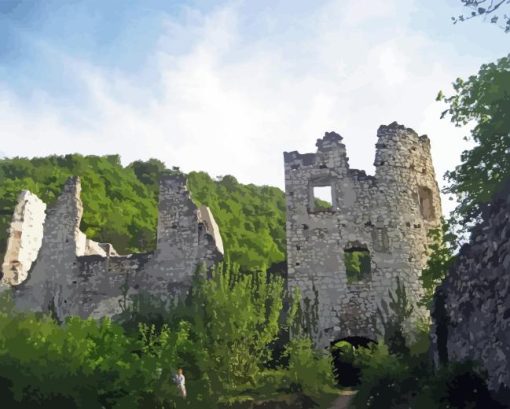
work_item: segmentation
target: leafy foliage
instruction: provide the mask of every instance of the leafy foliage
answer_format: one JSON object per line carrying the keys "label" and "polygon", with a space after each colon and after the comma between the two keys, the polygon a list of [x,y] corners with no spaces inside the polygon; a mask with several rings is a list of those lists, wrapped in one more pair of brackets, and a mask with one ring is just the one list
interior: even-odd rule
{"label": "leafy foliage", "polygon": [[[273,398],[283,394],[296,393],[311,404],[333,391],[330,357],[313,350],[309,338],[299,337],[284,345],[287,364],[268,369],[271,358],[271,345],[292,319],[284,320],[283,295],[283,281],[279,278],[268,278],[263,272],[241,273],[238,268],[225,265],[217,268],[208,280],[199,271],[188,297],[167,309],[158,308],[162,321],[154,322],[153,310],[145,311],[146,303],[140,304],[126,316],[132,321],[123,323],[123,327],[106,319],[99,322],[72,317],[61,326],[49,317],[16,313],[4,303],[0,305],[0,391],[3,401],[13,408],[61,406],[68,408],[150,408],[208,407],[212,409],[229,402],[237,402],[242,397],[249,399]],[[189,398],[185,401],[178,397],[177,389],[170,380],[178,367],[184,367]]]}
{"label": "leafy foliage", "polygon": [[[153,250],[156,242],[157,208],[160,175],[179,171],[176,167],[169,171],[160,160],[136,161],[126,167],[122,166],[119,156],[85,156],[75,154],[32,159],[18,158],[0,160],[0,252],[6,248],[7,230],[19,192],[24,189],[30,190],[50,205],[58,196],[66,179],[73,175],[81,177],[84,212],[81,228],[88,237],[100,242],[111,242],[120,253],[148,251]],[[211,208],[220,228],[226,251],[230,254],[230,258],[244,269],[258,268],[285,260],[285,197],[281,190],[268,186],[242,185],[232,176],[225,176],[221,181],[214,181],[204,172],[191,172],[188,176],[188,182],[194,200]]]}
{"label": "leafy foliage", "polygon": [[369,275],[371,271],[371,261],[370,254],[368,250],[348,250],[350,249],[344,251],[344,261],[346,269],[347,280],[349,284],[355,283],[361,281]]}
{"label": "leafy foliage", "polygon": [[430,308],[436,287],[442,282],[450,268],[456,259],[455,252],[457,245],[457,236],[452,230],[451,224],[443,219],[440,227],[429,230],[429,236],[432,240],[429,246],[429,256],[426,267],[422,272],[420,278],[424,291],[424,295],[421,303]]}
{"label": "leafy foliage", "polygon": [[232,176],[224,176],[220,181],[213,181],[208,174],[201,172],[191,172],[188,176],[188,184],[195,202],[209,206],[220,228],[225,247],[232,262],[238,264],[244,269],[254,269],[267,267],[285,259],[286,250],[285,213],[286,206],[284,193],[278,188],[268,186],[242,185]]}
{"label": "leafy foliage", "polygon": [[360,349],[357,354],[357,359],[362,368],[362,383],[352,402],[353,409],[378,408],[389,408],[436,409],[492,408],[496,409],[505,407],[493,399],[488,391],[484,375],[471,363],[452,364],[437,371],[432,367],[426,353],[417,355],[397,356],[391,354],[387,346],[383,342],[366,349]]}
{"label": "leafy foliage", "polygon": [[[62,327],[48,317],[39,317],[33,314],[18,314],[4,309],[0,315],[0,377],[4,382],[2,390],[2,402],[10,402],[10,407],[42,407],[55,401],[68,403],[64,407],[95,408],[137,408],[152,395],[158,389],[155,365],[166,365],[188,339],[185,329],[172,335],[166,330],[157,335],[157,344],[161,352],[155,355],[148,352],[150,348],[146,337],[128,338],[119,327],[106,318],[100,322],[72,317]],[[146,328],[140,327],[140,332],[145,334]],[[176,393],[169,393],[175,397]]]}
{"label": "leafy foliage", "polygon": [[446,97],[440,92],[437,98],[449,104],[449,108],[443,112],[442,117],[450,114],[452,123],[458,126],[474,124],[470,137],[465,138],[475,143],[473,148],[462,153],[462,163],[452,171],[447,172],[446,176],[450,184],[445,192],[457,195],[459,203],[454,213],[456,221],[463,225],[476,219],[480,214],[482,205],[489,202],[504,180],[510,176],[510,55],[492,63],[482,65],[477,75],[473,75],[467,80],[457,79],[453,84],[456,94]]}
{"label": "leafy foliage", "polygon": [[155,244],[155,229],[157,221],[157,199],[146,185],[141,182],[131,168],[123,168],[117,155],[98,157],[98,156],[69,155],[30,159],[18,158],[0,160],[0,207],[2,214],[0,221],[0,245],[4,250],[6,237],[5,229],[10,221],[17,197],[22,189],[28,189],[47,203],[52,203],[59,195],[65,181],[69,176],[76,175],[81,177],[84,212],[81,228],[89,237],[101,242],[112,242],[120,252],[129,252],[153,249]]}
{"label": "leafy foliage", "polygon": [[332,203],[322,199],[318,198],[314,198],[314,210],[317,211],[321,211],[330,210],[332,206]]}
{"label": "leafy foliage", "polygon": [[330,358],[326,356],[322,353],[314,350],[310,338],[302,337],[298,337],[290,341],[285,352],[289,356],[288,375],[291,390],[298,390],[303,392],[309,396],[318,397],[326,390],[331,389],[334,384]]}
{"label": "leafy foliage", "polygon": [[478,17],[488,18],[490,23],[498,25],[507,33],[510,32],[510,14],[506,14],[503,10],[506,5],[510,4],[510,0],[460,0],[463,5],[471,10],[469,15],[462,14],[457,17],[451,17],[454,24]]}
{"label": "leafy foliage", "polygon": [[357,359],[362,369],[361,374],[362,382],[357,394],[353,399],[353,404],[354,408],[394,408],[399,407],[405,403],[409,398],[410,390],[416,390],[417,388],[415,377],[413,378],[411,369],[403,359],[399,359],[390,354],[388,347],[383,341],[366,349],[360,348],[357,352]]}
{"label": "leafy foliage", "polygon": [[187,303],[186,314],[192,325],[196,346],[205,352],[206,360],[200,365],[208,375],[213,389],[224,388],[236,389],[236,385],[243,385],[254,381],[264,365],[268,362],[271,356],[268,346],[277,339],[280,328],[280,322],[283,305],[283,279],[275,278],[268,282],[265,273],[259,272],[242,275],[236,267],[226,268],[222,265],[213,271],[211,279],[198,278]]}

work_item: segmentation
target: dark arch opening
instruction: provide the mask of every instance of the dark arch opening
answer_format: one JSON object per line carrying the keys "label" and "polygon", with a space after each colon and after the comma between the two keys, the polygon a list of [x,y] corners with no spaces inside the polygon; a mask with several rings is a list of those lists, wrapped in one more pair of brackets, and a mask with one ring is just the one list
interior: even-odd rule
{"label": "dark arch opening", "polygon": [[348,387],[352,387],[360,385],[361,369],[354,360],[354,351],[359,348],[368,348],[370,345],[375,344],[375,341],[365,337],[357,336],[352,336],[339,339],[330,343],[330,349],[332,357],[333,370],[335,378],[339,386]]}

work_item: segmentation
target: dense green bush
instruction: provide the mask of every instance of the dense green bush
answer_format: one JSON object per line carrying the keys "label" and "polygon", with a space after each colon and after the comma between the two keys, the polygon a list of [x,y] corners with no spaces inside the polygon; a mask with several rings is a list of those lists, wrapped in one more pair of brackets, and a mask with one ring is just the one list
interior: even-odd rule
{"label": "dense green bush", "polygon": [[399,408],[422,409],[463,409],[467,408],[480,409],[490,408],[496,409],[505,407],[494,400],[488,391],[484,375],[470,362],[452,364],[435,371],[427,354],[404,356],[398,356],[390,354],[387,346],[383,342],[371,348],[359,351],[357,358],[362,368],[362,383],[352,402],[354,409],[377,408],[395,409]]}
{"label": "dense green bush", "polygon": [[390,354],[388,347],[383,340],[367,349],[361,348],[357,350],[357,356],[358,364],[361,368],[361,384],[357,393],[353,400],[354,408],[395,408],[404,407],[409,401],[419,388],[424,374],[428,373],[426,369],[426,360],[421,356],[410,358]]}
{"label": "dense green bush", "polygon": [[[187,337],[186,328],[172,334],[166,329],[149,336],[150,329],[140,326],[140,337],[126,337],[121,327],[106,319],[99,321],[70,318],[61,326],[48,317],[31,314],[21,314],[4,310],[0,315],[0,377],[2,381],[2,403],[10,401],[10,407],[46,407],[51,403],[59,402],[66,405],[59,407],[96,408],[137,408],[150,397],[153,402],[157,388],[156,366],[174,367],[175,358],[181,349],[186,347]],[[176,396],[176,391],[172,390],[171,395]]]}
{"label": "dense green bush", "polygon": [[319,398],[321,394],[327,391],[331,391],[334,384],[332,368],[331,358],[318,351],[314,351],[312,344],[309,338],[295,338],[290,341],[286,349],[286,354],[289,358],[288,371],[289,386],[290,390],[302,392],[309,396]]}
{"label": "dense green bush", "polygon": [[[128,328],[133,328],[133,323],[151,321],[159,325],[163,322],[187,322],[190,326],[190,335],[196,349],[193,359],[188,359],[187,367],[193,370],[197,376],[207,380],[211,396],[216,394],[215,399],[221,400],[238,398],[243,395],[258,396],[272,395],[278,392],[302,392],[309,396],[318,397],[321,391],[331,392],[332,385],[330,356],[323,356],[313,351],[311,341],[303,336],[289,342],[287,338],[279,339],[297,319],[298,293],[290,302],[291,310],[284,310],[285,291],[283,278],[267,276],[265,272],[241,272],[236,265],[223,264],[217,267],[206,280],[204,272],[197,272],[192,290],[186,298],[170,311],[166,311],[155,303],[134,304],[134,310],[129,311],[129,321],[123,324]],[[274,361],[273,349],[276,341],[283,342],[284,365]]]}
{"label": "dense green bush", "polygon": [[[243,399],[250,401],[278,398],[283,395],[296,394],[310,404],[333,392],[330,358],[314,351],[310,340],[302,337],[284,345],[288,364],[271,367],[271,346],[294,317],[284,318],[284,287],[282,278],[268,278],[265,272],[242,273],[237,267],[219,266],[205,278],[205,272],[198,272],[188,297],[165,309],[150,299],[134,304],[124,312],[119,323],[106,319],[98,321],[73,317],[60,325],[47,316],[18,313],[4,305],[0,313],[0,391],[2,403],[7,402],[13,407],[117,408],[173,408],[178,407],[215,408],[219,404],[233,403]],[[179,398],[172,377],[178,367],[184,367],[189,395],[186,402]],[[295,299],[292,306],[300,301]]]}

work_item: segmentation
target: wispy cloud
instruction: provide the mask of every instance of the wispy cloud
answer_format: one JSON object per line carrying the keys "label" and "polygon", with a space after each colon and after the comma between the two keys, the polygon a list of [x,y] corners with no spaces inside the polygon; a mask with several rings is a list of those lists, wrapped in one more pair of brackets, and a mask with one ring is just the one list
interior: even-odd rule
{"label": "wispy cloud", "polygon": [[[156,74],[151,82],[99,66],[92,61],[78,59],[39,44],[51,58],[58,60],[84,91],[77,102],[63,104],[51,96],[34,90],[30,101],[18,97],[8,84],[0,82],[0,136],[3,151],[10,155],[32,156],[76,152],[87,154],[120,153],[125,162],[153,157],[164,160],[168,166],[180,166],[184,171],[205,170],[214,175],[235,174],[241,181],[283,186],[282,151],[289,150],[313,151],[315,139],[333,129],[344,135],[353,167],[372,169],[377,127],[395,120],[430,136],[438,175],[454,166],[462,149],[461,137],[465,132],[438,118],[442,107],[434,99],[439,89],[446,89],[455,77],[475,70],[480,62],[476,57],[451,55],[450,50],[404,23],[413,3],[400,0],[380,1],[380,7],[374,7],[373,1],[336,1],[324,3],[308,16],[299,20],[299,35],[288,34],[285,27],[278,28],[278,17],[265,12],[252,18],[259,20],[258,31],[247,36],[245,30],[246,18],[239,3],[225,5],[207,14],[190,9],[177,19],[168,17],[157,47],[152,51],[151,68]],[[455,72],[459,65],[448,62],[456,59],[466,61],[466,73]]]}

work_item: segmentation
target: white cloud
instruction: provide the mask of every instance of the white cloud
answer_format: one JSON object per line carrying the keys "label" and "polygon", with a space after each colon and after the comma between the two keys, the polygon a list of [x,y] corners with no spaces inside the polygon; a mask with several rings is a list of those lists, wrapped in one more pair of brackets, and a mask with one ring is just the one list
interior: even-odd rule
{"label": "white cloud", "polygon": [[[479,62],[473,57],[447,54],[440,44],[404,24],[413,2],[379,0],[382,7],[374,7],[372,0],[328,1],[300,24],[303,36],[294,44],[291,37],[276,43],[271,35],[245,36],[242,26],[239,6],[226,6],[207,15],[189,9],[180,20],[169,19],[152,60],[161,80],[158,84],[139,83],[131,77],[94,66],[93,62],[72,60],[67,56],[58,56],[86,88],[83,104],[64,106],[46,96],[37,98],[29,104],[15,96],[5,83],[0,90],[0,138],[3,151],[8,155],[30,156],[76,152],[87,154],[121,153],[124,162],[155,157],[164,160],[168,166],[180,166],[184,171],[205,170],[214,175],[233,174],[244,182],[283,186],[283,150],[314,151],[316,140],[326,131],[335,130],[344,136],[352,166],[372,170],[377,127],[395,120],[430,136],[438,177],[457,162],[461,150],[460,131],[445,120],[439,120],[440,106],[434,100],[439,89],[445,89],[458,74],[458,58],[466,61],[466,74],[475,71]],[[271,23],[271,34],[278,25],[278,16],[253,16]]]}

